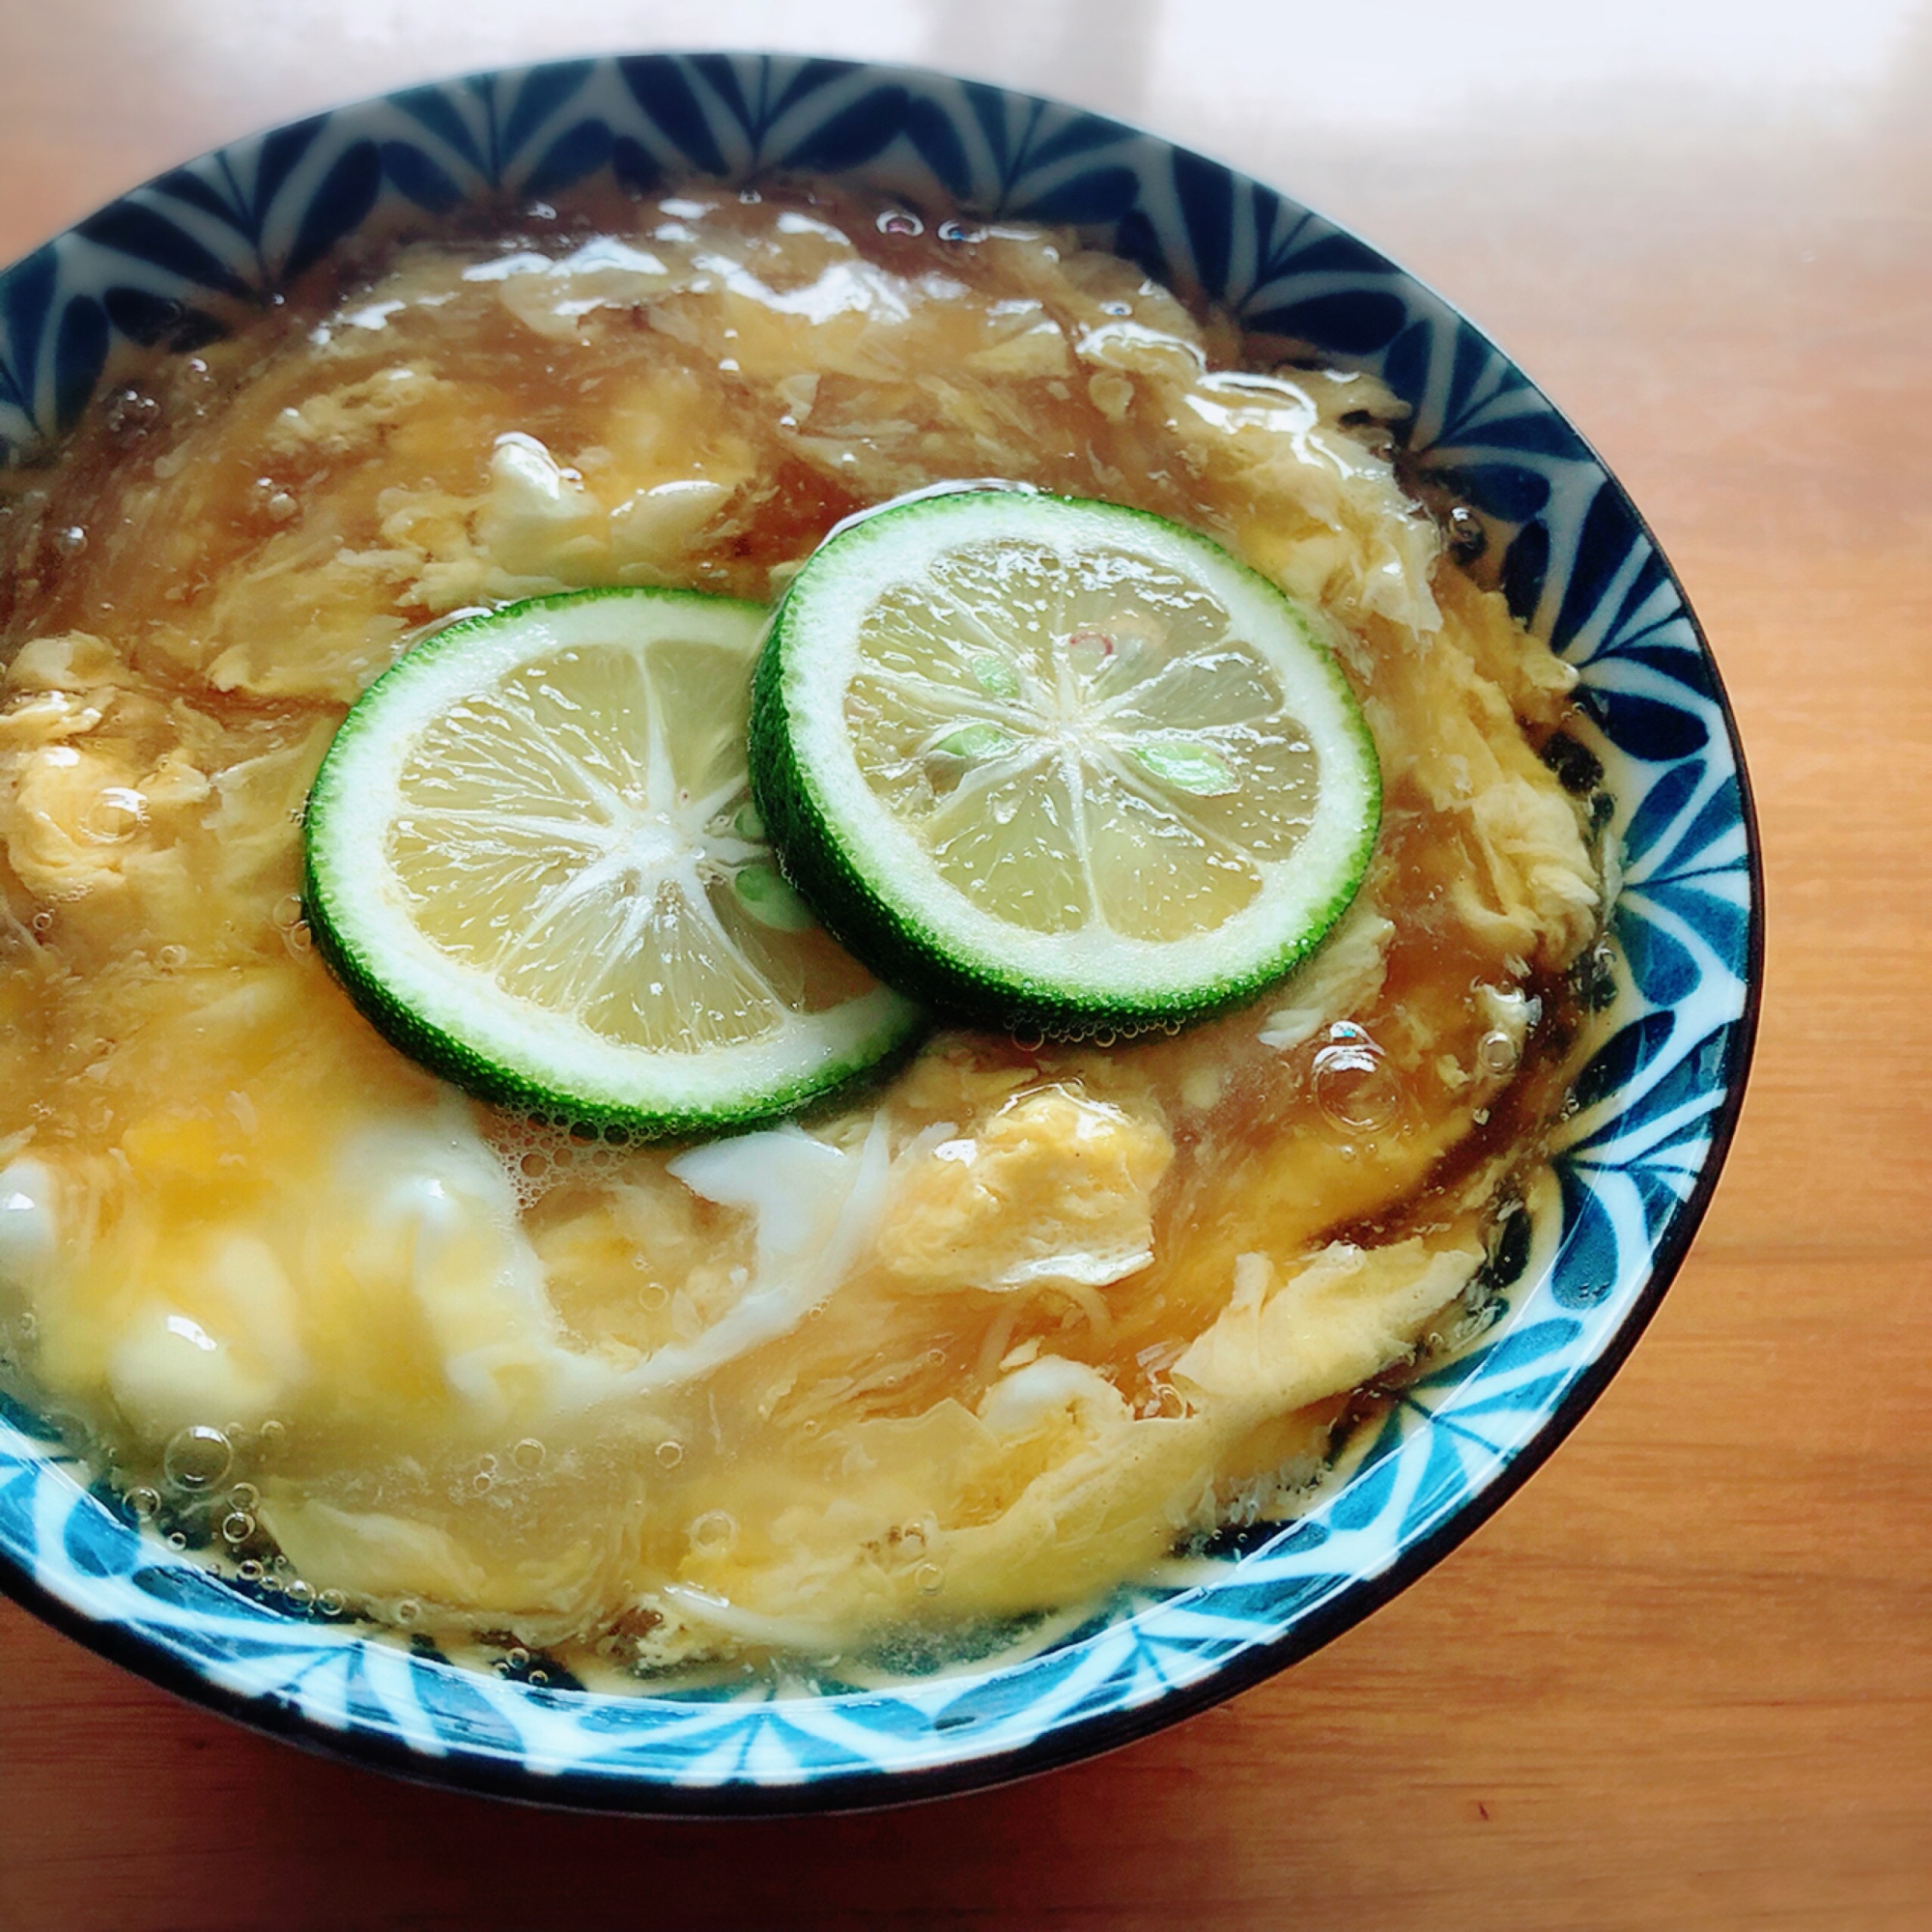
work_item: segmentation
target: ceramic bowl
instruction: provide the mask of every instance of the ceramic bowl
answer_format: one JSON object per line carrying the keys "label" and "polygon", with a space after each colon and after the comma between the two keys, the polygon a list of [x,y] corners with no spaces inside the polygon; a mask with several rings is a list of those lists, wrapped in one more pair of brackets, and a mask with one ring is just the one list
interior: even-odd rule
{"label": "ceramic bowl", "polygon": [[1760,885],[1746,772],[1717,672],[1680,586],[1620,484],[1526,376],[1446,302],[1346,230],[1225,166],[1113,122],[1030,96],[921,71],[788,57],[688,54],[559,63],[420,87],[244,139],[127,194],[0,275],[0,462],[31,461],[135,352],[188,353],[217,327],[214,298],[259,300],[398,210],[441,217],[474,201],[543,198],[604,171],[641,190],[687,176],[739,184],[797,171],[896,196],[928,213],[1077,223],[1169,285],[1381,378],[1410,405],[1409,452],[1486,518],[1511,606],[1578,669],[1585,724],[1568,775],[1597,798],[1620,855],[1611,934],[1590,987],[1595,1032],[1547,1187],[1491,1263],[1499,1318],[1477,1344],[1402,1389],[1344,1482],[1303,1519],[1222,1538],[1187,1582],[1123,1588],[1082,1628],[1024,1662],[872,1691],[611,1696],[482,1675],[226,1583],[166,1547],[18,1406],[0,1410],[0,1583],[57,1627],[158,1683],[254,1725],[397,1771],[528,1800],[651,1812],[753,1812],[873,1804],[986,1783],[1098,1752],[1199,1709],[1298,1660],[1391,1598],[1483,1521],[1572,1429],[1633,1346],[1684,1255],[1712,1191],[1742,1097],[1760,978]]}

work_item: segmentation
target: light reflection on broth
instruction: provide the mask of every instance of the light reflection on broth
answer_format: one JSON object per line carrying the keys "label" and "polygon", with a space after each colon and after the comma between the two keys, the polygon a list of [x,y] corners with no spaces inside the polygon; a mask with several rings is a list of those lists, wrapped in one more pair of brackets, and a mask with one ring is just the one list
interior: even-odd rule
{"label": "light reflection on broth", "polygon": [[[1396,408],[1367,378],[1250,368],[1225,322],[1201,323],[1129,266],[1037,229],[927,224],[801,193],[746,199],[706,191],[583,209],[515,238],[401,248],[352,290],[325,289],[107,397],[56,469],[8,480],[0,770],[0,1305],[14,1372],[34,1401],[76,1415],[141,1515],[284,1602],[343,1608],[606,1678],[798,1653],[844,1662],[899,1634],[1066,1609],[1219,1526],[1293,1509],[1354,1398],[1481,1299],[1483,1249],[1559,1103],[1571,1026],[1562,987],[1597,925],[1598,881],[1577,810],[1533,749],[1562,724],[1571,675],[1460,567],[1375,446]],[[1077,1046],[943,1031],[891,1079],[806,1124],[693,1150],[594,1146],[475,1106],[395,1054],[358,1018],[310,951],[296,894],[301,801],[346,706],[413,639],[457,613],[580,584],[669,582],[767,601],[838,519],[908,489],[999,477],[1135,504],[1206,530],[1328,616],[1385,768],[1385,832],[1364,892],[1315,960],[1250,1009],[1181,1033]]]}

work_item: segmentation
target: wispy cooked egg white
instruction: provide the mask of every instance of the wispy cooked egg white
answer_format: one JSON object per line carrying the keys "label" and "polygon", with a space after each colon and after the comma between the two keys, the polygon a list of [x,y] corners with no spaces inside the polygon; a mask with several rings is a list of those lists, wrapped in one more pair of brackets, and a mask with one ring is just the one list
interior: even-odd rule
{"label": "wispy cooked egg white", "polygon": [[[1577,812],[1531,747],[1563,714],[1571,673],[1444,556],[1436,529],[1350,424],[1396,413],[1365,377],[1236,367],[1242,346],[1119,261],[1029,227],[952,241],[877,230],[873,210],[700,193],[594,212],[602,231],[398,254],[369,287],[156,375],[160,426],[141,440],[91,430],[60,475],[14,488],[9,539],[17,560],[58,523],[86,528],[85,550],[14,598],[0,678],[0,1320],[29,1392],[85,1418],[124,1473],[185,1510],[197,1492],[166,1472],[182,1432],[221,1431],[248,1502],[231,1556],[443,1633],[504,1633],[616,1672],[778,1648],[843,1656],[903,1621],[968,1620],[1070,1605],[1230,1517],[1291,1506],[1355,1389],[1405,1360],[1476,1277],[1500,1193],[1530,1156],[1556,1090],[1537,1049],[1545,997],[1594,933],[1601,887]],[[887,1084],[805,1122],[688,1150],[584,1149],[456,1096],[376,1037],[306,949],[296,897],[301,802],[344,709],[422,630],[462,610],[588,583],[675,583],[768,600],[838,519],[896,493],[954,477],[1004,477],[1134,503],[1204,529],[1323,613],[1376,734],[1387,794],[1382,848],[1356,905],[1313,961],[1252,1008],[1178,1036],[1069,1048],[943,1032]]]}

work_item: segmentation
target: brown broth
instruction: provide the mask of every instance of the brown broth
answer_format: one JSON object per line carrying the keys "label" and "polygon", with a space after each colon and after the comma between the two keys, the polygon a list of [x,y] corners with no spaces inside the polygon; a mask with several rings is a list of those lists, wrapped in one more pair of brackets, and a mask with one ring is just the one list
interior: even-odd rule
{"label": "brown broth", "polygon": [[[828,196],[691,192],[423,250],[401,242],[191,355],[158,359],[99,404],[53,465],[5,478],[0,638],[0,1175],[46,1191],[54,1251],[15,1265],[11,1328],[28,1392],[81,1415],[101,1454],[226,1562],[461,1642],[546,1645],[576,1670],[643,1673],[788,1653],[847,1655],[895,1633],[1063,1610],[1225,1522],[1295,1507],[1358,1388],[1395,1373],[1481,1285],[1485,1242],[1560,1109],[1577,1025],[1568,974],[1597,924],[1587,829],[1534,748],[1565,719],[1569,677],[1443,550],[1435,526],[1356,431],[1399,412],[1366,378],[1244,367],[1238,336],[1069,237],[1017,228],[952,242]],[[683,1179],[676,1150],[587,1150],[455,1097],[369,1032],[303,944],[296,818],[317,761],[352,698],[409,644],[458,612],[582,582],[669,582],[766,601],[838,519],[905,489],[969,476],[1127,501],[1208,531],[1321,611],[1376,729],[1387,781],[1382,843],[1358,904],[1314,962],[1251,1007],[1178,1034],[1075,1045],[942,1031],[903,1068],[809,1122],[859,1245],[792,1327],[673,1387],[647,1372],[781,1275],[767,1248],[800,1202]],[[396,1227],[429,1228],[409,1175],[466,1202],[475,1294],[402,1252]],[[182,1479],[198,1429],[224,1433],[231,1464],[201,1485]],[[480,1322],[497,1339],[487,1369],[462,1337]]]}

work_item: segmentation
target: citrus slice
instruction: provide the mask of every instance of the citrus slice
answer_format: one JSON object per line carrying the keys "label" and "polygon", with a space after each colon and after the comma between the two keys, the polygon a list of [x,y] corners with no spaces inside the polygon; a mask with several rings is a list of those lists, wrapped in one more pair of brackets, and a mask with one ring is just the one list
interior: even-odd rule
{"label": "citrus slice", "polygon": [[873,1063],[909,1036],[919,1015],[827,937],[779,873],[749,794],[745,745],[749,680],[767,612],[749,604],[691,592],[593,590],[526,602],[444,629],[401,659],[354,706],[323,762],[306,809],[304,902],[318,948],[366,1016],[401,1050],[479,1095],[573,1122],[652,1136],[722,1129],[792,1110]]}
{"label": "citrus slice", "polygon": [[857,520],[833,535],[799,572],[775,616],[755,676],[751,724],[754,795],[789,876],[823,919],[881,978],[923,1000],[996,1023],[1077,1035],[1186,1019],[1246,998],[1306,957],[1350,901],[1368,866],[1378,827],[1380,785],[1375,747],[1357,702],[1311,619],[1272,584],[1206,538],[1144,511],[1016,490],[977,490],[914,498]]}

